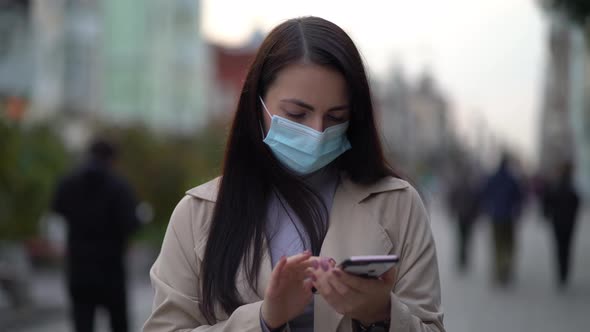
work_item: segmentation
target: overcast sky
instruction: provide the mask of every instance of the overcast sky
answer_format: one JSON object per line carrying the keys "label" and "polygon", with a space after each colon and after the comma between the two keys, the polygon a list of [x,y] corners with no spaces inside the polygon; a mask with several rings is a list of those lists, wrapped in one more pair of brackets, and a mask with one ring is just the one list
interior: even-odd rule
{"label": "overcast sky", "polygon": [[378,79],[385,79],[395,64],[402,65],[410,78],[415,77],[426,69],[431,70],[452,103],[461,134],[470,138],[477,127],[473,121],[484,122],[488,128],[524,154],[526,158],[534,160],[536,156],[538,118],[544,74],[545,60],[546,19],[534,0],[377,0],[373,1],[315,0],[284,1],[268,0],[233,1],[226,0],[203,0],[203,31],[208,39],[231,45],[237,45],[248,40],[254,30],[261,29],[265,32],[286,19],[304,15],[320,16],[334,22],[347,31],[356,43],[365,59],[371,75]]}

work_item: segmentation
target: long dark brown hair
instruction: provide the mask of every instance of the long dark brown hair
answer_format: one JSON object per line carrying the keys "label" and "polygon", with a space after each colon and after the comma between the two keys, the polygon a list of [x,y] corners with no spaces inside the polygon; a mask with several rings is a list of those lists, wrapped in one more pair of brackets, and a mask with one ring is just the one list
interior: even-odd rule
{"label": "long dark brown hair", "polygon": [[201,311],[210,323],[217,321],[214,308],[217,303],[230,315],[242,302],[236,287],[236,276],[240,265],[244,268],[249,285],[254,291],[257,287],[257,277],[263,253],[263,242],[265,234],[267,201],[270,194],[277,193],[292,209],[300,220],[309,238],[312,252],[318,256],[326,228],[321,219],[323,206],[317,195],[296,176],[283,167],[263,142],[261,127],[263,120],[259,95],[264,97],[279,72],[290,65],[303,62],[328,67],[341,73],[346,80],[351,111],[350,123],[347,135],[352,148],[335,161],[338,168],[346,173],[353,182],[364,184],[372,183],[385,176],[395,174],[385,161],[375,124],[370,89],[361,57],[352,40],[340,27],[326,20],[316,17],[303,17],[289,20],[274,28],[263,42],[247,74],[239,100],[228,140],[221,181],[202,264],[202,300],[200,306]]}

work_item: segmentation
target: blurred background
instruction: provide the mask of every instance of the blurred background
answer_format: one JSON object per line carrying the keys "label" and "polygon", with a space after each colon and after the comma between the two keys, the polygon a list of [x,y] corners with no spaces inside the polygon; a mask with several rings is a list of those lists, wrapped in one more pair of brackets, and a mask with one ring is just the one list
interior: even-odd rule
{"label": "blurred background", "polygon": [[[546,331],[586,329],[590,295],[590,262],[585,256],[590,250],[590,11],[588,0],[545,0],[331,1],[125,0],[0,0],[0,331],[70,331],[68,298],[63,273],[66,235],[66,223],[50,210],[58,179],[84,160],[87,145],[97,136],[106,137],[117,145],[120,155],[115,168],[128,181],[138,199],[139,231],[133,235],[127,257],[129,305],[132,331],[139,331],[150,311],[152,296],[148,272],[158,252],[171,212],[185,191],[220,174],[225,138],[247,68],[269,29],[286,19],[304,15],[322,16],[344,28],[358,45],[369,72],[379,124],[389,160],[419,188],[427,204],[438,251],[447,331]],[[518,184],[519,212],[514,221],[514,258],[509,279],[498,284],[493,271],[498,238],[490,207],[497,166],[504,155],[509,155],[508,171]],[[560,279],[558,260],[563,240],[571,244],[569,276],[566,283]],[[575,222],[565,236],[555,225],[561,211],[574,209]],[[108,331],[108,322],[101,311],[97,321],[98,331]],[[575,196],[580,204],[564,199],[561,189]]]}

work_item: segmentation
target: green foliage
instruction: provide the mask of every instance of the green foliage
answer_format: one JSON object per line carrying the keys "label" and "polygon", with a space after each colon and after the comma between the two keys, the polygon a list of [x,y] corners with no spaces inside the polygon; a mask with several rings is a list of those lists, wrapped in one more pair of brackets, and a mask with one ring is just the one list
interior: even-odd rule
{"label": "green foliage", "polygon": [[[193,135],[179,135],[167,133],[158,133],[141,126],[120,127],[104,126],[98,130],[104,136],[117,143],[121,155],[116,166],[124,177],[129,180],[139,199],[150,204],[154,213],[153,221],[138,234],[138,240],[159,246],[171,215],[175,206],[187,190],[219,175],[224,151],[225,131],[222,125],[211,124],[208,128]],[[73,158],[68,154],[60,137],[50,125],[40,125],[33,127],[25,127],[17,123],[10,123],[0,119],[0,240],[25,240],[37,235],[40,217],[48,210],[51,198],[58,179],[74,166]]]}
{"label": "green foliage", "polygon": [[213,124],[202,132],[190,136],[182,135],[157,134],[143,127],[109,128],[102,130],[103,135],[107,136],[118,144],[120,152],[118,167],[121,172],[130,182],[141,200],[147,202],[152,206],[154,214],[153,221],[140,232],[139,239],[159,246],[171,214],[175,206],[187,190],[219,175],[224,152],[225,132],[221,126]]}
{"label": "green foliage", "polygon": [[10,123],[0,120],[0,240],[21,240],[26,239],[36,234],[38,230],[38,222],[41,216],[47,209],[58,174],[62,173],[68,162],[69,158],[59,138],[51,127],[45,124],[27,128],[17,123]]}

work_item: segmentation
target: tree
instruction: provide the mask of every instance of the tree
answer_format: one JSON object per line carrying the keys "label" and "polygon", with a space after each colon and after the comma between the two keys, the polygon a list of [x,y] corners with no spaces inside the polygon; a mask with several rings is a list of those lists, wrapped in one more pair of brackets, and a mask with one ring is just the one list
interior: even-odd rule
{"label": "tree", "polygon": [[144,227],[138,235],[139,240],[147,242],[159,247],[172,212],[178,202],[188,189],[220,175],[224,149],[225,131],[222,124],[213,123],[204,130],[192,135],[181,135],[170,133],[157,133],[145,127],[139,126],[120,127],[108,126],[101,129],[103,136],[110,137],[114,142],[118,143],[121,153],[118,165],[120,171],[131,183],[141,201],[147,202],[153,209],[153,222]]}
{"label": "tree", "polygon": [[51,127],[45,124],[26,128],[18,123],[10,123],[0,120],[0,240],[27,240],[36,235],[39,228],[38,223],[42,214],[46,212],[55,183],[58,177],[64,170],[69,161],[69,156],[63,146],[59,137]]}

